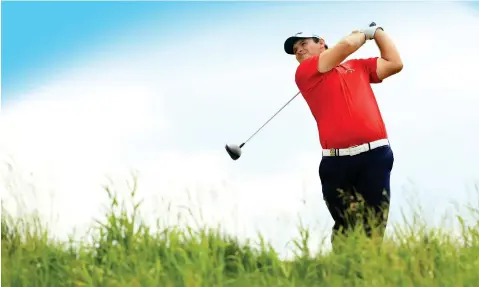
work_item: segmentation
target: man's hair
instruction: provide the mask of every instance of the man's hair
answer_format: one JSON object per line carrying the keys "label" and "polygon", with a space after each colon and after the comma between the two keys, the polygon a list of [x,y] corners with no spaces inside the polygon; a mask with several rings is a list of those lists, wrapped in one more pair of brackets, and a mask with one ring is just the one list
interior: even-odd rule
{"label": "man's hair", "polygon": [[[313,43],[319,43],[319,39],[320,38],[314,37],[311,39],[315,42]],[[328,46],[325,42],[325,48],[327,51],[328,47]]]}

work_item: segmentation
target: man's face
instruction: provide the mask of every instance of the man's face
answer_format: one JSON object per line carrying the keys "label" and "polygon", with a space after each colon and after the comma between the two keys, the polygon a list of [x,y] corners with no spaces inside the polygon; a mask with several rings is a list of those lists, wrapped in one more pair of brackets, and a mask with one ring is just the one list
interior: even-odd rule
{"label": "man's face", "polygon": [[299,40],[294,44],[293,49],[296,58],[299,63],[308,58],[315,55],[319,55],[320,54],[326,50],[325,43],[325,41],[321,38],[320,37],[319,42],[316,43],[314,39],[310,38],[308,39],[303,39]]}

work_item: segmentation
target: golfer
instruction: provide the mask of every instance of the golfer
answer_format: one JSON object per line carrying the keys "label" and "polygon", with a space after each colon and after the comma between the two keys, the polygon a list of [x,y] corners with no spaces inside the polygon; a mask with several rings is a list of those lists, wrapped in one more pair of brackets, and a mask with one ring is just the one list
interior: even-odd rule
{"label": "golfer", "polygon": [[[334,249],[334,240],[340,232],[344,234],[360,221],[368,236],[372,236],[372,230],[382,240],[388,219],[390,199],[390,175],[393,167],[394,157],[388,139],[387,133],[371,84],[381,83],[385,79],[400,72],[404,66],[395,46],[384,30],[373,23],[364,29],[353,32],[338,42],[335,46],[328,48],[323,38],[312,34],[299,33],[287,39],[284,44],[286,54],[294,55],[299,63],[295,75],[295,80],[316,121],[319,134],[319,140],[323,150],[323,156],[319,165],[319,176],[321,181],[323,197],[334,222],[331,240]],[[380,51],[380,57],[344,60],[365,44],[367,40],[374,40]],[[363,211],[374,211],[369,214]]]}

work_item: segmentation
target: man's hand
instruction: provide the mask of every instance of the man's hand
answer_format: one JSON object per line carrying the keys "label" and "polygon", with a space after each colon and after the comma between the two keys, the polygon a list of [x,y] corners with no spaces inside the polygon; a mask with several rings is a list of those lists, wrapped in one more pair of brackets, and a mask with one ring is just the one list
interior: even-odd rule
{"label": "man's hand", "polygon": [[371,40],[374,39],[375,35],[375,34],[378,29],[383,30],[383,28],[381,27],[376,26],[376,24],[375,22],[371,22],[367,28],[361,29],[360,33],[361,32],[365,34],[367,40]]}

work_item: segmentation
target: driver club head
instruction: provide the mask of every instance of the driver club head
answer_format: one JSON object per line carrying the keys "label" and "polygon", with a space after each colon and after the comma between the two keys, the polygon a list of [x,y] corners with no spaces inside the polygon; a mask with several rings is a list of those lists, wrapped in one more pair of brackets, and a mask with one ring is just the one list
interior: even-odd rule
{"label": "driver club head", "polygon": [[233,144],[226,144],[225,147],[226,150],[230,156],[233,160],[236,160],[241,156],[242,152],[241,147],[245,144],[241,144],[240,146]]}

